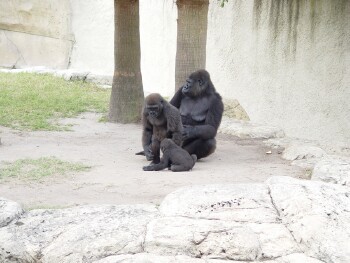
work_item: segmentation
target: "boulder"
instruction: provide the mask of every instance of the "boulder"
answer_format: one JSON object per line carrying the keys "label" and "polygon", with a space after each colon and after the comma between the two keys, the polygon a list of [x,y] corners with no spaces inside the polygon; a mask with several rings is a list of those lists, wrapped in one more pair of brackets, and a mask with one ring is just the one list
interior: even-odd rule
{"label": "boulder", "polygon": [[87,75],[86,80],[86,81],[95,83],[99,85],[108,86],[112,86],[113,78],[113,76],[105,75],[99,75],[90,73],[90,74]]}
{"label": "boulder", "polygon": [[292,234],[295,240],[299,245],[303,252],[310,256],[318,259],[324,262],[350,262],[350,227],[350,189],[342,186],[313,181],[299,180],[288,177],[271,177],[267,182],[273,202],[280,215],[282,221]]}
{"label": "boulder", "polygon": [[12,221],[17,218],[24,212],[21,206],[17,203],[7,199],[0,197],[0,227],[3,227],[7,225]]}
{"label": "boulder", "polygon": [[350,159],[342,157],[336,156],[331,156],[328,158],[326,158],[316,163],[312,173],[312,180],[318,180],[327,182],[332,183],[350,186]]}
{"label": "boulder", "polygon": [[240,104],[238,100],[234,99],[223,99],[224,107],[224,116],[226,116],[233,119],[249,121],[250,120],[248,115],[244,109]]}
{"label": "boulder", "polygon": [[322,159],[323,157],[327,156],[326,152],[322,149],[316,146],[311,145],[307,144],[306,145],[302,144],[292,144],[285,148],[285,149],[282,154],[283,159],[292,161],[292,165],[300,166],[300,167],[308,169],[312,169],[318,161]]}
{"label": "boulder", "polygon": [[110,263],[114,262],[135,263],[151,262],[222,263],[229,261],[238,263],[249,262],[289,263],[308,262],[312,263],[329,262],[345,263],[350,261],[350,188],[341,185],[283,177],[272,177],[264,183],[256,184],[197,185],[181,188],[167,196],[158,208],[152,205],[125,205],[119,206],[107,205],[85,206],[63,209],[34,210],[24,213],[16,203],[2,199],[1,212],[9,211],[9,217],[3,216],[5,224],[0,229],[0,262],[89,262]]}
{"label": "boulder", "polygon": [[[145,253],[129,255],[120,255],[107,257],[94,262],[95,263],[146,263],[144,262],[151,263],[229,263],[248,263],[245,261],[231,261],[216,259],[205,258],[201,259],[184,256],[162,256],[153,254]],[[299,253],[289,255],[277,258],[273,260],[264,261],[264,263],[323,263],[318,260]],[[259,261],[248,261],[252,263]]]}
{"label": "boulder", "polygon": [[93,262],[96,263],[146,263],[144,262],[151,263],[203,263],[207,263],[205,260],[201,259],[197,259],[185,256],[162,256],[154,254],[142,253],[141,254],[129,255],[122,255],[112,256]]}
{"label": "boulder", "polygon": [[120,206],[104,205],[98,206],[84,206],[66,209],[48,210],[33,210],[23,215],[18,221],[0,229],[0,241],[1,245],[0,254],[0,262],[50,262],[90,262],[97,259],[111,255],[119,254],[138,253],[143,251],[143,244],[146,230],[146,226],[150,220],[158,216],[158,211],[155,206],[149,205]]}
{"label": "boulder", "polygon": [[318,147],[314,146],[304,145],[291,145],[285,149],[282,155],[282,158],[293,161],[296,160],[307,159],[311,159],[320,158],[324,156],[326,156],[326,152],[322,149]]}
{"label": "boulder", "polygon": [[289,231],[281,224],[277,212],[272,203],[267,186],[262,184],[233,184],[231,185],[216,185],[185,187],[168,195],[159,207],[162,217],[154,220],[149,224],[145,243],[145,251],[151,253],[174,256],[180,254],[195,257],[208,257],[234,260],[249,261],[279,257],[301,251]]}
{"label": "boulder", "polygon": [[284,137],[284,133],[283,130],[273,126],[262,125],[254,123],[247,121],[241,121],[226,117],[223,117],[222,121],[219,128],[219,132],[226,134],[228,134],[242,138],[265,139],[280,137]]}

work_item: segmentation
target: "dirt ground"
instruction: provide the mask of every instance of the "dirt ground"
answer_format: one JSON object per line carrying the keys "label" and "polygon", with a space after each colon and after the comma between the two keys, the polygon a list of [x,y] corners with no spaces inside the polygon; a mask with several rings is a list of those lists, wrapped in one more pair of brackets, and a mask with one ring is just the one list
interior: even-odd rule
{"label": "dirt ground", "polygon": [[221,134],[217,138],[217,151],[212,155],[197,162],[192,171],[188,172],[174,173],[167,170],[156,172],[144,172],[141,167],[148,164],[144,156],[136,156],[134,152],[141,151],[141,126],[134,124],[127,125],[98,122],[99,116],[93,113],[87,113],[78,118],[62,120],[63,124],[74,124],[71,132],[20,132],[0,127],[1,134],[0,161],[12,161],[25,158],[36,158],[53,156],[66,161],[80,162],[92,166],[92,170],[61,177],[57,176],[39,181],[28,181],[8,180],[0,182],[0,196],[19,202],[26,208],[39,208],[62,207],[86,204],[121,204],[152,203],[159,204],[165,195],[182,186],[200,184],[256,182],[262,182],[269,177],[274,175],[283,176],[304,177],[306,171],[296,166],[292,166],[286,161],[282,160],[277,150],[272,150],[272,154],[266,154],[270,149],[257,140],[245,140]]}

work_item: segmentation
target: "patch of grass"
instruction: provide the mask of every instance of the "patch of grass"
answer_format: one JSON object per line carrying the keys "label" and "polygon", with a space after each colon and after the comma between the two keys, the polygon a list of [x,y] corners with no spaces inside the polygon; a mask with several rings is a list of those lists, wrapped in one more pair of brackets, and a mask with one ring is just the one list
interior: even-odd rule
{"label": "patch of grass", "polygon": [[60,160],[55,157],[44,157],[37,159],[19,159],[14,162],[10,163],[5,163],[0,169],[0,179],[10,178],[35,180],[39,180],[46,177],[57,175],[65,175],[69,173],[74,172],[87,171],[92,167],[79,163],[73,163]]}
{"label": "patch of grass", "polygon": [[99,122],[107,122],[108,120],[108,116],[107,115],[103,115],[99,120]]}
{"label": "patch of grass", "polygon": [[103,113],[107,113],[110,94],[110,90],[103,89],[99,88],[94,84],[81,81],[65,81],[64,79],[47,74],[42,74],[20,73],[16,74],[10,73],[0,73],[0,125],[20,130],[64,130],[64,128],[60,127],[55,120],[66,117],[73,117],[84,112],[91,111]]}

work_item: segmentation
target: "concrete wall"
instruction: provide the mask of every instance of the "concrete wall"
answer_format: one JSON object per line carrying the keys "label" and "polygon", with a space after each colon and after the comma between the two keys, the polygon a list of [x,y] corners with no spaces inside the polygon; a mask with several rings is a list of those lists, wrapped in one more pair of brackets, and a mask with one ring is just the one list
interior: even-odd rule
{"label": "concrete wall", "polygon": [[277,1],[271,0],[261,1],[257,0],[235,1],[231,0],[223,9],[214,4],[210,7],[207,52],[207,68],[211,72],[214,82],[224,97],[230,97],[238,99],[247,112],[252,121],[281,126],[289,136],[320,140],[329,143],[350,145],[350,0],[325,0],[311,1],[283,0]]}
{"label": "concrete wall", "polygon": [[72,31],[74,32],[75,42],[73,47],[70,68],[86,71],[91,71],[97,74],[108,75],[113,75],[114,69],[114,0],[71,0],[72,16]]}
{"label": "concrete wall", "polygon": [[70,18],[71,20],[70,9],[70,4],[69,0],[55,1],[29,0],[0,0],[0,66],[11,68],[18,68],[36,66],[44,66],[54,68],[68,68],[72,44],[74,39],[71,33]]}
{"label": "concrete wall", "polygon": [[[238,99],[252,121],[280,126],[290,136],[320,140],[329,144],[350,145],[350,0],[230,0],[222,9],[215,0],[211,0],[209,8],[207,46],[207,68],[217,89],[227,99]],[[66,0],[62,1],[26,0],[1,0],[0,5],[0,66],[27,66],[42,65],[50,67],[67,67],[90,71],[97,74],[112,75],[114,59],[113,44],[114,24],[112,0]],[[172,96],[174,89],[177,11],[173,0],[140,0],[141,60],[144,88],[146,92],[159,92],[166,96]]]}

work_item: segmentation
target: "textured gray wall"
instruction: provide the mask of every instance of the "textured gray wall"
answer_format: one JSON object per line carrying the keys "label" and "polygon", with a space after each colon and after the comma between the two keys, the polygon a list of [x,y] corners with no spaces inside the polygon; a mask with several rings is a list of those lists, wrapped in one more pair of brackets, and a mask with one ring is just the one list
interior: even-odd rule
{"label": "textured gray wall", "polygon": [[350,0],[310,0],[306,1],[292,0],[268,0],[264,1],[256,0],[231,0],[223,9],[212,3],[209,16],[209,27],[207,53],[207,67],[213,76],[214,82],[224,97],[229,97],[238,99],[247,112],[253,122],[267,123],[278,126],[284,129],[287,135],[304,138],[320,140],[328,144],[341,144],[350,146]]}
{"label": "textured gray wall", "polygon": [[[327,144],[350,146],[350,0],[230,0],[222,9],[215,0],[211,0],[209,8],[207,43],[207,67],[219,92],[227,99],[237,99],[246,111],[253,122],[267,123],[283,128],[288,136],[319,140]],[[1,0],[0,5],[0,65],[9,67],[44,66],[55,68],[64,68],[68,67],[105,75],[113,75],[113,41],[114,23],[113,0],[66,0],[62,1],[46,0]],[[172,0],[140,0],[141,60],[144,88],[146,92],[159,92],[166,96],[172,96],[174,89],[176,43],[176,6]]]}

